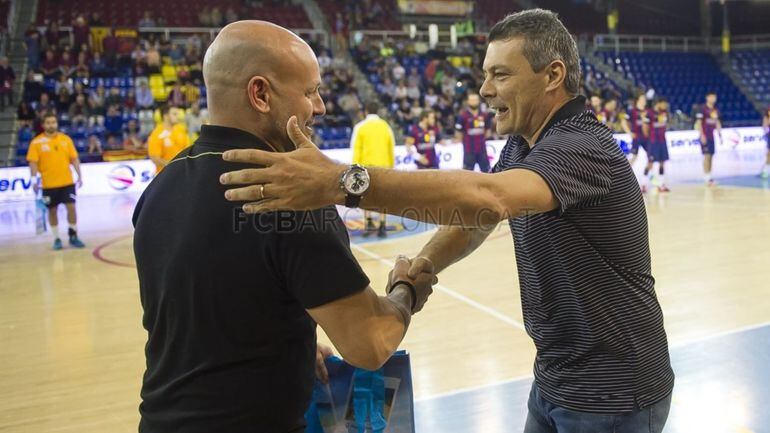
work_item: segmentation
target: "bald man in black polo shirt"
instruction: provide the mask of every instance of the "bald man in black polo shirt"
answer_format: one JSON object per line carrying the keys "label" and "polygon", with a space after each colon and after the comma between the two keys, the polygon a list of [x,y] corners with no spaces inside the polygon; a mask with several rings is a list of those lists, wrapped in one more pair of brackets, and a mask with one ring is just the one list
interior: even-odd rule
{"label": "bald man in black polo shirt", "polygon": [[[668,415],[674,381],[662,313],[654,291],[644,202],[634,175],[609,130],[588,111],[579,93],[580,69],[576,43],[553,12],[535,9],[509,15],[492,28],[483,67],[485,80],[479,91],[496,113],[498,134],[511,134],[496,166],[490,174],[457,171],[404,172],[374,168],[358,174],[358,188],[348,188],[351,169],[327,158],[295,129],[289,130],[299,149],[280,155],[256,151],[233,151],[223,155],[227,161],[251,162],[269,167],[227,173],[220,180],[226,184],[250,183],[267,186],[264,197],[255,197],[249,189],[235,188],[226,192],[228,199],[247,202],[245,209],[251,212],[279,209],[305,209],[323,204],[352,202],[366,209],[376,209],[454,226],[441,229],[417,256],[429,259],[440,271],[478,249],[498,222],[508,219],[513,237],[521,291],[524,325],[538,349],[525,433],[661,433]],[[421,261],[412,270],[423,270]]]}
{"label": "bald man in black polo shirt", "polygon": [[423,308],[435,276],[429,271],[414,279],[408,278],[409,261],[402,257],[390,277],[387,298],[376,295],[350,250],[346,229],[333,205],[305,212],[285,212],[252,216],[224,199],[225,188],[216,182],[221,173],[245,166],[222,161],[221,154],[228,149],[259,149],[279,153],[294,147],[285,132],[290,117],[308,133],[314,116],[324,115],[324,104],[319,94],[320,78],[318,64],[309,45],[284,28],[260,21],[240,21],[224,28],[206,52],[204,64],[211,124],[204,126],[198,140],[172,160],[148,187],[136,207],[134,244],[147,339],[146,351],[147,365],[142,390],[140,433],[205,433],[302,432],[316,369],[323,378],[323,358],[316,347],[316,323],[320,324],[342,356],[353,365],[377,370],[401,343],[412,314]]}

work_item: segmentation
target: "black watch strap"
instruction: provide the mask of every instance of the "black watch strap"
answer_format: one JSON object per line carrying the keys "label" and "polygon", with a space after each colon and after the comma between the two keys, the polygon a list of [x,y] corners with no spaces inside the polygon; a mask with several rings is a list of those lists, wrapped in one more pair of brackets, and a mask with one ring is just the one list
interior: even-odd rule
{"label": "black watch strap", "polygon": [[360,204],[362,197],[361,195],[346,194],[345,202],[345,206],[349,208],[358,208]]}

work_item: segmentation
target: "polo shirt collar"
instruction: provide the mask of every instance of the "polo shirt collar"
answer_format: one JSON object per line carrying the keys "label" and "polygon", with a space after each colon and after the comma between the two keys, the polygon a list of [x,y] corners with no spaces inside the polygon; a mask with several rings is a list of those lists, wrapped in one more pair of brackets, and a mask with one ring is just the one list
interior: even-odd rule
{"label": "polo shirt collar", "polygon": [[579,95],[566,103],[554,114],[540,134],[536,143],[542,140],[550,129],[557,123],[580,114],[586,110],[586,97]]}
{"label": "polo shirt collar", "polygon": [[198,141],[215,144],[229,148],[236,148],[257,149],[271,151],[273,149],[261,139],[254,135],[246,131],[236,128],[213,125],[202,125]]}

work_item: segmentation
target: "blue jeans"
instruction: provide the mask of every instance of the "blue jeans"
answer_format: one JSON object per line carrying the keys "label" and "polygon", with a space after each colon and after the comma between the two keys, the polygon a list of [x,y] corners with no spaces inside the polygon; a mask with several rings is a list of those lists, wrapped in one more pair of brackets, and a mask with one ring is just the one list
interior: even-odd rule
{"label": "blue jeans", "polygon": [[631,413],[615,415],[608,415],[574,411],[557,406],[544,399],[534,383],[527,403],[529,411],[523,433],[661,433],[667,419],[671,403],[671,394],[649,407]]}

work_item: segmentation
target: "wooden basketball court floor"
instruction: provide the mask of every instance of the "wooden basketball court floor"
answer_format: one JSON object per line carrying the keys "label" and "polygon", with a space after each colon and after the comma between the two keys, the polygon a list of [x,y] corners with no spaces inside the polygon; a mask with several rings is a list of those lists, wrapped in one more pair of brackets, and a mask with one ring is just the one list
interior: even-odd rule
{"label": "wooden basketball court floor", "polygon": [[[131,242],[131,217],[136,195],[81,197],[79,204],[81,238],[89,245],[83,250],[50,251],[50,235],[34,236],[34,203],[0,204],[0,432],[120,433],[137,431],[139,388],[144,367],[143,346],[145,342]],[[679,184],[667,195],[651,193],[646,196],[656,290],[663,308],[677,379],[667,433],[770,432],[770,186],[756,178],[738,177],[723,180],[719,187],[708,189],[699,184]],[[411,352],[416,406],[417,433],[514,432],[522,430],[535,350],[523,328],[513,246],[506,224],[502,224],[478,252],[440,275],[440,284],[423,312],[416,316],[402,347]],[[416,254],[434,229],[390,218],[395,229],[386,241],[363,240],[355,231],[361,216],[349,215],[355,254],[379,291],[397,254]]]}

